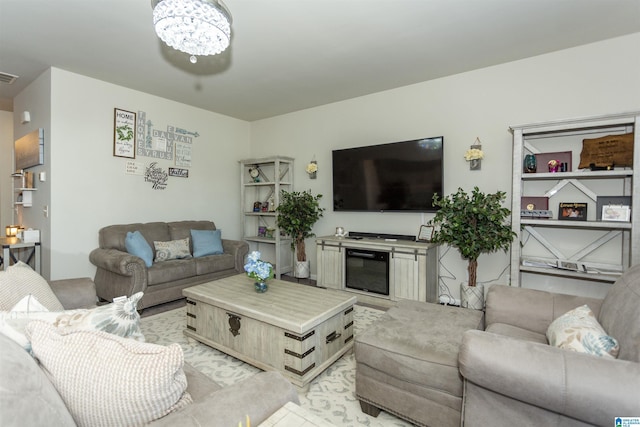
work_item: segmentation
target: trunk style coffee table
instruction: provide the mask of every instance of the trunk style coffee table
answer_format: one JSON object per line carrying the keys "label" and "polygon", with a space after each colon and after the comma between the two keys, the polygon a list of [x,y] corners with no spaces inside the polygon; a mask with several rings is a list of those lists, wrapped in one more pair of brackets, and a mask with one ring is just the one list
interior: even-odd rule
{"label": "trunk style coffee table", "polygon": [[256,293],[253,280],[242,274],[183,289],[183,293],[187,299],[187,324],[184,334],[263,370],[278,370],[297,386],[305,389],[313,379],[353,347],[353,307],[356,297],[324,289],[272,279],[268,281],[269,290],[265,293]]}

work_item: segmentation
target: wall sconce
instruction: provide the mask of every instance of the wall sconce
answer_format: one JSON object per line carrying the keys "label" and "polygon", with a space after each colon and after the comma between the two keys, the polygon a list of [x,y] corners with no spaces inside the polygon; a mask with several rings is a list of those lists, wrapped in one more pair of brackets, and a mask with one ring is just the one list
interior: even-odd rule
{"label": "wall sconce", "polygon": [[310,179],[316,179],[317,175],[318,165],[317,167],[317,162],[314,157],[314,159],[308,163],[305,169]]}
{"label": "wall sconce", "polygon": [[469,162],[470,166],[470,170],[481,170],[481,161],[484,157],[484,152],[483,154],[481,142],[478,137],[477,137],[473,145],[471,145],[469,150],[466,151],[465,156],[465,160]]}
{"label": "wall sconce", "polygon": [[16,237],[18,233],[18,231],[20,227],[17,225],[10,225],[6,226],[6,237]]}
{"label": "wall sconce", "polygon": [[31,120],[30,113],[29,111],[23,111],[21,121],[22,124],[25,124],[30,123]]}

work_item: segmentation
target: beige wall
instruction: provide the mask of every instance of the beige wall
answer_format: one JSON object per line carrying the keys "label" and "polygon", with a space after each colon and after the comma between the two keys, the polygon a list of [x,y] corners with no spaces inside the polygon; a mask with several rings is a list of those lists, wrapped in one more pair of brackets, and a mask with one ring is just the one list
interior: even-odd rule
{"label": "beige wall", "polygon": [[[333,234],[336,226],[343,226],[346,230],[416,235],[420,225],[432,218],[430,214],[370,213],[333,213],[332,206],[331,151],[335,149],[391,142],[423,137],[444,135],[445,177],[445,193],[454,192],[458,186],[469,190],[475,185],[488,192],[499,190],[511,192],[511,143],[510,125],[567,118],[640,110],[640,55],[632,54],[640,44],[640,33],[633,35],[452,76],[251,123],[252,154],[259,156],[270,154],[290,155],[296,159],[295,181],[297,189],[323,194],[326,213],[313,230],[318,235]],[[458,298],[458,282],[466,280],[466,265],[455,250],[442,253],[440,273],[441,290]],[[480,256],[479,281],[490,283],[508,283],[509,254],[499,253]],[[462,155],[477,137],[482,141],[485,157],[480,171],[470,171]],[[316,180],[310,180],[304,171],[305,164],[315,156],[319,169]],[[316,273],[315,248],[310,240],[307,244],[307,255],[312,261],[312,274]]]}

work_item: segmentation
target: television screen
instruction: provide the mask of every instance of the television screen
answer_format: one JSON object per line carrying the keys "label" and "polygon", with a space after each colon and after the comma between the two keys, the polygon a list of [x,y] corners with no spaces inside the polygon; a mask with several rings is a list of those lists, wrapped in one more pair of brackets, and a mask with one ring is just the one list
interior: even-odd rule
{"label": "television screen", "polygon": [[333,201],[334,211],[377,211],[432,212],[437,210],[432,204],[433,194],[443,195],[443,136],[400,142],[338,150],[332,152],[333,170]]}

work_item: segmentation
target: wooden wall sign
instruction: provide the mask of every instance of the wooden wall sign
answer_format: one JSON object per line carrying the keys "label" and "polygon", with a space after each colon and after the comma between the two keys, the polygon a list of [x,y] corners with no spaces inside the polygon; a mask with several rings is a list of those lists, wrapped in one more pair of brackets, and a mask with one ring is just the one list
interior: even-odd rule
{"label": "wooden wall sign", "polygon": [[599,138],[591,139],[584,139],[580,160],[579,168],[589,168],[591,164],[600,167],[616,166],[629,167],[633,165],[633,156],[634,134],[631,133],[616,135],[610,135]]}

